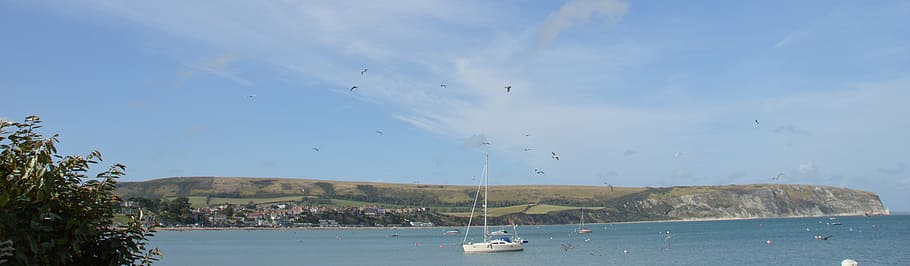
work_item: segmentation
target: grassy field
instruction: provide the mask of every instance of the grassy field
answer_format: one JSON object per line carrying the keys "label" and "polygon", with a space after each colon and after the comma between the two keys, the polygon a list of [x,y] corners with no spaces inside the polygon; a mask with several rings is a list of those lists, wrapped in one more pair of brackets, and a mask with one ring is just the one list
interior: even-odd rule
{"label": "grassy field", "polygon": [[[532,207],[525,211],[525,213],[530,214],[544,214],[552,212],[570,210],[576,210],[581,209],[581,207],[569,206],[548,205],[546,204],[539,204]],[[596,210],[603,209],[603,207],[595,207],[593,208],[589,207],[585,207],[585,209],[589,209]]]}
{"label": "grassy field", "polygon": [[[257,204],[282,202],[299,201],[303,198],[300,196],[287,196],[281,197],[259,198],[233,198],[213,197],[209,199],[208,204],[206,204],[206,197],[202,196],[189,196],[188,198],[192,208],[197,208],[227,203],[228,204],[247,204],[250,202]],[[175,199],[177,197],[171,197],[169,200]]]}
{"label": "grassy field", "polygon": [[405,207],[405,206],[390,204],[380,204],[368,202],[357,201],[337,199],[331,199],[332,206],[342,207],[364,207],[371,206],[383,208],[396,208]]}
{"label": "grassy field", "polygon": [[[524,204],[520,205],[517,205],[505,207],[489,208],[488,211],[488,215],[491,217],[497,217],[509,214],[517,213],[521,213],[525,211],[529,208],[535,204]],[[469,217],[471,212],[454,212],[452,213],[446,213],[444,214],[460,217]],[[478,206],[478,207],[475,211],[475,215],[479,215],[483,212],[482,208]]]}

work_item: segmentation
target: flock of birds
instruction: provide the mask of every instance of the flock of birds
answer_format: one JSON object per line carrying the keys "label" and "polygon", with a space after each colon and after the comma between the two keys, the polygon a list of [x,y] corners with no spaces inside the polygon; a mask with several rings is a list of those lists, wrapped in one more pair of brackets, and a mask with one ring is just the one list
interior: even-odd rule
{"label": "flock of birds", "polygon": [[[551,158],[557,161],[560,160],[559,156],[555,151],[551,151]],[[783,173],[779,173],[779,174],[771,178],[772,181],[779,181],[784,175]],[[361,78],[364,78],[369,70],[368,68],[363,68],[360,72]],[[538,175],[545,175],[544,171],[538,168],[534,168],[534,173]],[[506,93],[511,93],[512,87],[511,85],[505,85],[504,88]],[[678,158],[686,154],[682,152],[675,152],[674,157]],[[359,88],[356,84],[350,87],[349,91],[352,92]],[[759,127],[761,124],[759,120],[755,119],[754,121],[755,127]],[[491,141],[483,141],[480,145],[492,145]],[[320,148],[317,146],[313,146],[312,150],[316,152],[320,152]],[[525,152],[529,152],[535,149],[527,147],[522,149]],[[382,130],[376,130],[375,133],[381,136],[384,134]],[[613,186],[604,180],[604,185],[609,185],[612,193],[613,190]],[[256,97],[256,94],[251,94],[246,97],[252,99]],[[438,85],[442,88],[447,88],[447,85],[445,83]],[[526,137],[530,137],[532,135],[528,133],[522,133],[522,135]],[[630,151],[626,151],[627,154]]]}

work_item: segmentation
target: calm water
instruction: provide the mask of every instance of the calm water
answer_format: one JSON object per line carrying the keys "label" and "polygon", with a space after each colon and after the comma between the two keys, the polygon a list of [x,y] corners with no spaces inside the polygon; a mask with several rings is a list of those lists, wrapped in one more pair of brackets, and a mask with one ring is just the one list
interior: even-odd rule
{"label": "calm water", "polygon": [[[863,265],[910,265],[910,216],[865,217],[811,218],[623,224],[591,224],[592,234],[580,236],[568,234],[576,226],[523,226],[518,229],[519,234],[530,241],[523,252],[488,254],[464,254],[460,246],[463,236],[443,236],[443,228],[419,229],[236,231],[207,231],[159,232],[152,240],[152,245],[161,248],[166,255],[159,265],[454,265],[768,265],[839,265],[844,258],[851,258]],[[833,236],[824,241],[813,239],[817,234]],[[575,247],[567,251],[562,248],[563,243],[570,243]],[[671,233],[670,241],[665,241],[667,230]],[[843,223],[839,226],[825,225],[832,222]],[[401,237],[389,237],[397,232]]]}

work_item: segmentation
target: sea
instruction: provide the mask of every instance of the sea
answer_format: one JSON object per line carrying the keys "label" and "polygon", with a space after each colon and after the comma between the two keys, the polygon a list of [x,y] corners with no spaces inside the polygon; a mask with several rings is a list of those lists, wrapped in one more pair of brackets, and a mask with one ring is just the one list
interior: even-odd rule
{"label": "sea", "polygon": [[[398,228],[307,230],[229,230],[159,231],[151,240],[150,246],[161,248],[165,257],[155,265],[460,265],[774,265],[839,265],[845,259],[853,259],[861,265],[910,265],[910,215],[874,216],[790,218],[679,222],[656,222],[597,224],[586,224],[594,233],[580,235],[572,233],[579,225],[518,226],[516,233],[528,241],[523,252],[484,254],[464,254],[462,249],[465,227],[460,235],[446,236],[443,232],[453,228]],[[472,227],[468,240],[480,241],[482,228]],[[504,229],[511,231],[511,227],[494,227],[490,230]],[[829,237],[822,241],[816,236]]]}

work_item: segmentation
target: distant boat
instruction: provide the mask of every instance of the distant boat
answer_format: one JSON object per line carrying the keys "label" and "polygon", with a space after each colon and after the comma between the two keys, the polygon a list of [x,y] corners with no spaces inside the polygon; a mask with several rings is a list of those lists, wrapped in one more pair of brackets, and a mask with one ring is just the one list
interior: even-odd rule
{"label": "distant boat", "polygon": [[[488,178],[488,155],[485,155],[485,160],[481,182],[478,187],[475,197],[474,202],[463,242],[463,248],[465,253],[486,253],[499,252],[524,251],[523,244],[527,242],[516,235],[513,239],[505,235],[494,235],[488,231],[487,216],[489,176]],[[479,243],[467,242],[470,230],[481,187],[485,188],[484,189],[483,216],[484,218],[483,233],[484,241]],[[504,232],[508,234],[504,229],[496,232]]]}
{"label": "distant boat", "polygon": [[585,228],[584,219],[584,208],[582,208],[581,211],[581,220],[579,228],[577,231],[578,234],[587,234],[592,232],[592,230],[586,227]]}
{"label": "distant boat", "polygon": [[460,229],[453,229],[444,232],[444,235],[457,235],[461,233]]}
{"label": "distant boat", "polygon": [[493,236],[506,236],[511,234],[506,230],[497,230],[499,231],[494,231],[490,232],[490,235]]}

